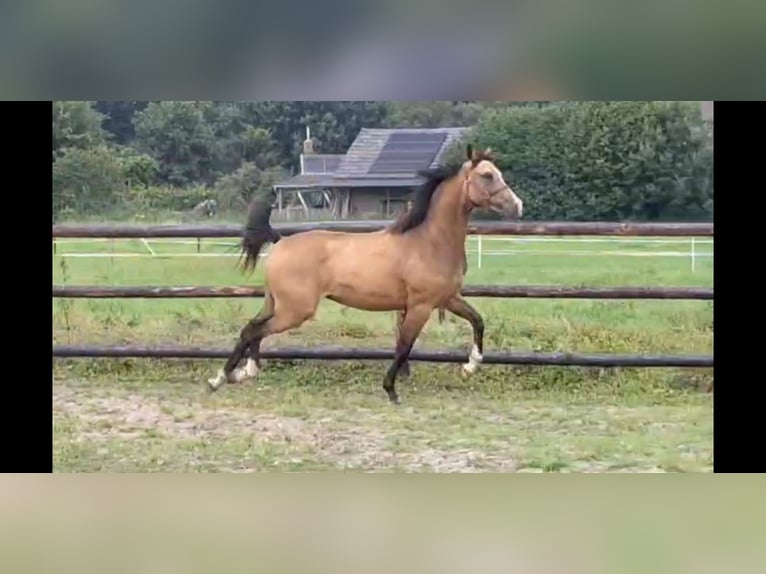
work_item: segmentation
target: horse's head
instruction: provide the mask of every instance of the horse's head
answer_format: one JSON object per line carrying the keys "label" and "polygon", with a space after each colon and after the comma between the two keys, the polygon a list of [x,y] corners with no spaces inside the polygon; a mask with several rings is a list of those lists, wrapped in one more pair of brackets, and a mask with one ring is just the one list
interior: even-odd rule
{"label": "horse's head", "polygon": [[521,218],[523,209],[523,203],[506,182],[501,172],[494,163],[489,148],[477,153],[469,143],[467,147],[467,160],[464,164],[463,169],[465,176],[467,199],[474,207],[487,208],[511,218]]}

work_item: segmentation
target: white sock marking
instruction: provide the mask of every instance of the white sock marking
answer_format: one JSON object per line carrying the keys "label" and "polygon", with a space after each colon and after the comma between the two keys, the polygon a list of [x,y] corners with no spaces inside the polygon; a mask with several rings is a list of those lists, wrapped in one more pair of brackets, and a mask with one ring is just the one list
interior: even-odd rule
{"label": "white sock marking", "polygon": [[463,370],[469,374],[473,374],[476,370],[478,366],[483,360],[483,356],[479,352],[477,345],[474,344],[469,355],[469,362],[463,365]]}
{"label": "white sock marking", "polygon": [[239,383],[249,379],[255,378],[258,374],[259,371],[255,360],[248,358],[246,364],[244,368],[238,368],[233,372],[232,377],[232,381]]}
{"label": "white sock marking", "polygon": [[257,365],[255,360],[251,358],[248,358],[245,368],[245,372],[249,378],[253,378],[257,376],[259,372]]}
{"label": "white sock marking", "polygon": [[226,382],[226,376],[221,368],[218,373],[217,377],[209,379],[208,382],[212,389],[217,389]]}

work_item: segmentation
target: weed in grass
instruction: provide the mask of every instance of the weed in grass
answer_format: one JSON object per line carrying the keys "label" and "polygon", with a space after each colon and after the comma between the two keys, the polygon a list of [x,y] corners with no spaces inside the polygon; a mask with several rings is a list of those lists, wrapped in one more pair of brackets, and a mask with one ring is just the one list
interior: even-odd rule
{"label": "weed in grass", "polygon": [[[72,303],[71,299],[62,299],[59,306],[63,320],[64,330],[66,334],[68,343],[72,344],[72,323],[71,319],[72,309]],[[61,257],[60,260],[61,278],[62,284],[67,285],[68,275],[67,261],[65,257]]]}

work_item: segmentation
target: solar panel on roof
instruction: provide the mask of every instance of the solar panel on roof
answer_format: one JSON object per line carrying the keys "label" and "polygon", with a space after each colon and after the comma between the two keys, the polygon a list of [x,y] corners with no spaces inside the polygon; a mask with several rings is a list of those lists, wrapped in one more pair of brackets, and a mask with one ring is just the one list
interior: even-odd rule
{"label": "solar panel on roof", "polygon": [[422,162],[409,162],[399,161],[397,162],[382,162],[375,165],[373,170],[372,168],[369,173],[414,173],[421,169],[427,168],[430,163],[425,164]]}
{"label": "solar panel on roof", "polygon": [[419,170],[428,168],[442,146],[447,137],[447,133],[430,133],[396,132],[391,135],[367,173],[413,173]]}
{"label": "solar panel on roof", "polygon": [[444,140],[446,136],[446,132],[395,132],[390,135],[387,142],[440,142]]}

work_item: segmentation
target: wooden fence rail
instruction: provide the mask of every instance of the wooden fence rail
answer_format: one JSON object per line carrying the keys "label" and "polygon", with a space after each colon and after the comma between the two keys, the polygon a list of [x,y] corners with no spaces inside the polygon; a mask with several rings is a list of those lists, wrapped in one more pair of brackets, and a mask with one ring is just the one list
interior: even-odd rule
{"label": "wooden fence rail", "polygon": [[[702,355],[653,355],[585,354],[561,352],[552,353],[534,352],[487,352],[483,356],[483,364],[514,364],[606,367],[713,367],[713,357]],[[101,346],[79,345],[53,345],[53,356],[61,358],[83,357],[88,358],[112,358],[116,357],[147,358],[223,359],[229,356],[231,348],[166,346]],[[260,356],[265,359],[342,360],[392,360],[394,356],[393,349],[352,348],[327,346],[310,348],[294,347],[263,349]],[[464,362],[468,361],[468,353],[459,351],[414,350],[409,358],[414,361],[450,363]]]}
{"label": "wooden fence rail", "polygon": [[[471,222],[468,232],[472,235],[572,235],[637,236],[714,236],[713,223],[616,223],[522,222]],[[463,288],[463,295],[473,297],[607,299],[682,299],[713,300],[713,289],[690,287],[665,288],[655,287],[587,287],[471,285]],[[484,362],[490,364],[510,364],[615,367],[713,367],[713,355],[643,355],[513,352],[488,352],[484,353]],[[122,238],[239,237],[243,231],[240,225],[53,225],[53,238]],[[202,286],[172,287],[112,287],[55,285],[52,297],[85,298],[174,298],[263,297],[263,287],[206,287]],[[226,358],[232,349],[167,346],[101,346],[53,344],[53,356],[60,358],[136,357],[157,358]],[[394,350],[332,347],[263,349],[262,357],[274,359],[353,360],[392,360]],[[334,221],[281,224],[273,225],[283,236],[313,229],[359,232],[380,230],[391,221]],[[468,353],[457,351],[415,350],[410,358],[415,361],[442,362],[465,362]]]}
{"label": "wooden fence rail", "polygon": [[[462,294],[467,297],[520,298],[587,299],[649,299],[672,300],[714,300],[714,292],[712,288],[683,287],[674,288],[656,287],[570,287],[546,286],[468,285],[463,288]],[[102,286],[79,286],[53,285],[53,297],[58,298],[226,298],[263,297],[265,289],[261,286],[248,287],[244,286],[211,287],[199,286],[163,286],[159,287],[141,286],[122,287]]]}
{"label": "wooden fence rail", "polygon": [[[600,222],[544,222],[493,221],[469,223],[468,235],[573,235],[642,236],[714,236],[713,223],[622,223]],[[206,238],[241,237],[242,225],[125,225],[121,224],[85,225],[58,224],[52,226],[52,237],[58,238],[161,238],[202,237]],[[274,228],[282,235],[289,235],[313,229],[336,231],[359,232],[377,231],[389,225],[392,221],[339,221],[274,224]]]}

